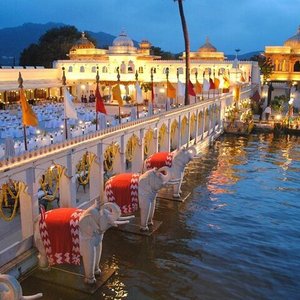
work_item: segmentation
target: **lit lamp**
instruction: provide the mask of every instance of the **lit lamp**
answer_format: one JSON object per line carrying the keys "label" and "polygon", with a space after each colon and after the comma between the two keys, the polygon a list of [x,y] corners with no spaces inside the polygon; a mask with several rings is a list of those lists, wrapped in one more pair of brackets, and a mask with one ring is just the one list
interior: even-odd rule
{"label": "lit lamp", "polygon": [[293,105],[294,99],[295,98],[291,97],[288,103],[289,104],[288,109],[288,126],[290,127],[292,121],[293,113]]}

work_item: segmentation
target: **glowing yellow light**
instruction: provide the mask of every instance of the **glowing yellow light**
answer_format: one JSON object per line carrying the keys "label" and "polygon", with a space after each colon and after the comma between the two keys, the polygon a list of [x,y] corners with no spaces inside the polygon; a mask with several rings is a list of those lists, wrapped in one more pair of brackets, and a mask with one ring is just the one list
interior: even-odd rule
{"label": "glowing yellow light", "polygon": [[281,120],[282,116],[280,115],[276,115],[275,118],[277,120]]}

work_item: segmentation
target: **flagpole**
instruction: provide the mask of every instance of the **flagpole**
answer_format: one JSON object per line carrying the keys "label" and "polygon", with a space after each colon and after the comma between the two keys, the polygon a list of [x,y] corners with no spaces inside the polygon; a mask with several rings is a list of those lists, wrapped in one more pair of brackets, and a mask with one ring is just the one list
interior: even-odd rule
{"label": "flagpole", "polygon": [[167,111],[167,107],[168,95],[168,81],[169,73],[169,69],[167,66],[166,70],[166,74],[167,84],[167,91],[166,95],[167,93],[167,98],[165,106],[165,110]]}
{"label": "flagpole", "polygon": [[197,79],[198,73],[196,68],[195,76],[196,84],[197,89],[196,87],[195,91],[196,89],[196,93],[194,94],[196,94],[195,99],[195,104],[197,101],[197,93],[198,83]]}
{"label": "flagpole", "polygon": [[[120,78],[119,67],[117,67],[116,71],[117,69],[117,78],[118,84],[120,84],[119,81],[120,83]],[[119,124],[121,124],[121,113],[120,104],[118,105],[119,109],[118,108],[119,111]]]}
{"label": "flagpole", "polygon": [[179,100],[178,102],[179,88],[179,71],[177,67],[177,86],[176,101],[176,109],[178,106],[178,104]]}
{"label": "flagpole", "polygon": [[152,99],[151,97],[152,107],[152,114],[154,114],[154,103],[153,105],[154,94],[153,79],[153,69],[152,67],[150,71],[151,81],[151,93]]}
{"label": "flagpole", "polygon": [[[98,90],[99,88],[99,78],[100,80],[99,75],[99,67],[97,66],[96,82],[97,88]],[[98,129],[98,113],[97,106],[97,102],[96,103],[96,132]],[[95,100],[97,101],[97,99]]]}
{"label": "flagpole", "polygon": [[[67,122],[66,112],[66,108],[65,106],[64,116],[65,132],[65,137],[67,141],[68,137],[68,133],[67,128],[68,123]],[[62,68],[63,73],[62,78],[62,84],[64,88],[65,90],[66,88],[66,82],[65,69],[63,66]],[[67,99],[64,99],[64,103],[66,100]]]}
{"label": "flagpole", "polygon": [[[137,119],[139,119],[139,115],[138,104],[137,97],[138,99],[137,95],[138,93],[137,92],[137,88],[136,91],[136,105],[137,115]],[[137,83],[138,85],[138,73],[136,70],[135,77]]]}
{"label": "flagpole", "polygon": [[[23,130],[24,142],[24,146],[26,152],[28,150],[27,143],[26,128],[26,126],[23,122]],[[19,72],[19,79],[18,77],[19,89],[21,90],[23,87],[23,79],[21,75],[21,72]],[[24,115],[24,112],[23,113]],[[24,119],[24,116],[23,117]]]}

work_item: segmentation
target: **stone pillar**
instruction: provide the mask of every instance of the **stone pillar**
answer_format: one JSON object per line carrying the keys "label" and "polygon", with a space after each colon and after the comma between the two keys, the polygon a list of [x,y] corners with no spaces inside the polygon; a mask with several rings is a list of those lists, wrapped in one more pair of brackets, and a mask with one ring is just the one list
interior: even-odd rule
{"label": "stone pillar", "polygon": [[[90,200],[93,200],[101,196],[102,195],[103,185],[103,172],[101,175],[101,169],[98,161],[94,161],[91,166],[90,169],[90,179],[89,186]],[[103,171],[103,161],[102,163],[102,173]]]}
{"label": "stone pillar", "polygon": [[166,145],[166,149],[164,150],[161,149],[160,151],[164,151],[169,152],[171,147],[171,119],[168,119],[167,132],[167,138]]}
{"label": "stone pillar", "polygon": [[179,116],[178,123],[178,134],[177,149],[178,149],[182,146],[181,135],[181,130],[182,126],[181,126],[182,124],[181,123],[182,119],[180,114]]}
{"label": "stone pillar", "polygon": [[120,139],[120,156],[119,163],[117,163],[117,159],[115,162],[114,160],[114,169],[115,173],[124,173],[126,170],[126,159],[125,155],[126,149],[125,139],[125,135],[122,135]]}
{"label": "stone pillar", "polygon": [[195,142],[197,145],[199,134],[199,122],[198,124],[199,116],[199,109],[196,109],[196,113],[195,124]]}
{"label": "stone pillar", "polygon": [[33,227],[34,218],[38,216],[39,212],[38,203],[37,193],[34,193],[34,177],[35,173],[33,168],[28,168],[25,172],[25,182],[24,182],[27,186],[24,191],[21,192],[19,200],[20,202],[20,216],[21,222],[22,238],[25,239],[33,235]]}
{"label": "stone pillar", "polygon": [[191,135],[190,124],[191,126],[191,112],[188,112],[188,116],[187,127],[187,146],[189,146],[190,139]]}
{"label": "stone pillar", "polygon": [[[100,197],[100,203],[102,203],[104,199],[104,193],[103,195],[104,187],[104,166],[103,162],[104,158],[104,148],[102,143],[98,143],[100,144],[97,144],[97,152],[98,164],[97,164],[99,175],[98,189]],[[96,192],[95,193],[96,195]]]}
{"label": "stone pillar", "polygon": [[144,136],[144,129],[140,129],[139,138],[139,144],[141,144],[142,145],[138,145],[135,151],[135,152],[132,163],[132,172],[136,173],[141,172],[142,172],[144,159],[144,147],[145,143]]}
{"label": "stone pillar", "polygon": [[76,207],[76,178],[75,174],[76,174],[75,166],[72,162],[72,154],[70,153],[66,155],[66,169],[64,170],[60,180],[59,187],[60,207]]}

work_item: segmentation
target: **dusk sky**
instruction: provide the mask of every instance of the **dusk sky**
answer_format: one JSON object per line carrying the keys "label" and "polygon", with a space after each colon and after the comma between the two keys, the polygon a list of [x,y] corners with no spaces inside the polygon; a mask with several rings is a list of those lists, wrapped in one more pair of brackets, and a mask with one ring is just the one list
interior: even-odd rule
{"label": "dusk sky", "polygon": [[[131,38],[137,40],[148,39],[153,45],[161,47],[164,51],[180,52],[184,50],[183,37],[177,3],[172,0],[51,0],[47,1],[35,0],[1,0],[0,13],[0,28],[13,27],[29,22],[36,23],[59,22],[75,26],[81,31],[88,30],[96,32],[102,31],[117,36],[123,28]],[[205,41],[206,36],[210,37],[211,42],[219,51],[223,51],[228,54],[233,53],[235,48],[240,48],[242,53],[260,50],[264,50],[264,45],[282,45],[286,39],[296,34],[300,22],[299,15],[300,0],[213,0],[184,0],[184,9],[188,26],[192,51],[197,50]]]}

